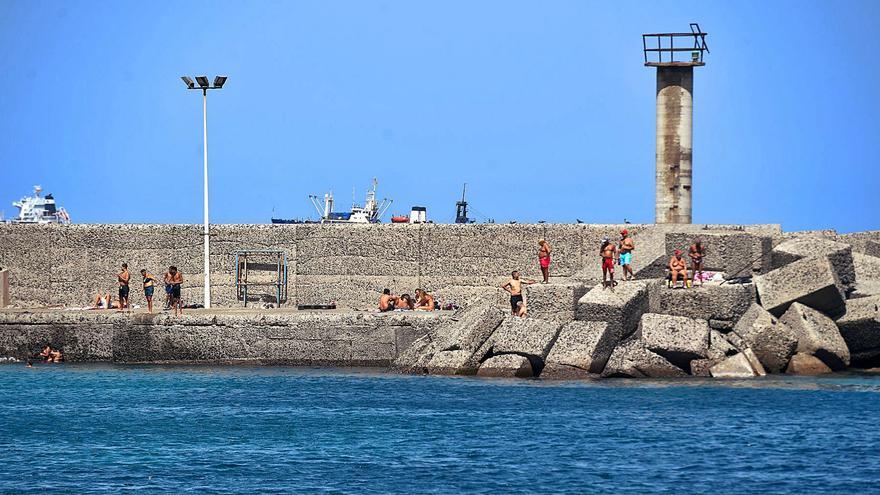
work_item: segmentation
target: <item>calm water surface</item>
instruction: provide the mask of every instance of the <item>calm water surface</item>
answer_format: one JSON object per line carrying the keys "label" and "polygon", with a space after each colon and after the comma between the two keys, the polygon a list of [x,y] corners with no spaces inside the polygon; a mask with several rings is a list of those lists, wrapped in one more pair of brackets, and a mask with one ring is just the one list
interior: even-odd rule
{"label": "calm water surface", "polygon": [[323,492],[335,493],[586,492],[860,492],[880,492],[880,376],[850,374],[819,378],[773,378],[748,381],[605,381],[597,383],[563,383],[399,376],[368,370],[315,370],[296,368],[42,365],[29,370],[22,365],[0,365],[0,493],[117,493],[121,492],[262,493]]}

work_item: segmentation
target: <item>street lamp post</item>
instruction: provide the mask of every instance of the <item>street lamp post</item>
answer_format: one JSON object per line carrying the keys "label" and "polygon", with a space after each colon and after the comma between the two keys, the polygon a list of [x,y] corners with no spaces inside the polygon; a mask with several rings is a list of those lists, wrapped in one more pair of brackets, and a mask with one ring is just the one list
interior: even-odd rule
{"label": "street lamp post", "polygon": [[203,163],[204,169],[204,277],[204,308],[211,308],[210,262],[209,253],[210,253],[209,228],[208,154],[207,141],[207,91],[210,89],[221,89],[225,83],[227,78],[226,76],[215,76],[213,86],[209,84],[208,76],[199,76],[195,77],[198,87],[189,76],[182,76],[181,78],[186,85],[187,89],[196,90],[201,90],[203,94],[203,141],[204,159]]}

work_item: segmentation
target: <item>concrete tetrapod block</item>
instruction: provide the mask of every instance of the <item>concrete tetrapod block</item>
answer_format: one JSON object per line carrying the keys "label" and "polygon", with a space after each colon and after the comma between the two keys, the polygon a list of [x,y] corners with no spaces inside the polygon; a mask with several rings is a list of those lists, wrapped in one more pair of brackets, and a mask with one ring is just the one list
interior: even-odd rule
{"label": "concrete tetrapod block", "polygon": [[733,332],[742,339],[745,345],[753,350],[761,363],[769,373],[780,373],[785,370],[791,357],[795,354],[798,346],[798,335],[789,327],[781,322],[775,317],[759,305],[753,304],[737,323]]}
{"label": "concrete tetrapod block", "polygon": [[746,352],[743,352],[727,358],[723,361],[711,367],[710,372],[711,376],[717,378],[747,378],[761,376],[765,374],[759,363],[755,366],[756,361],[748,357]]}
{"label": "concrete tetrapod block", "polygon": [[791,328],[798,337],[798,346],[797,351],[813,355],[820,359],[833,370],[843,370],[850,364],[850,354],[845,341],[841,335],[835,322],[823,314],[811,308],[799,303],[794,303],[780,319],[781,322]]}
{"label": "concrete tetrapod block", "polygon": [[633,333],[638,326],[639,320],[643,313],[648,312],[649,304],[648,285],[653,282],[649,280],[638,280],[634,281],[620,282],[618,286],[613,289],[603,287],[601,283],[596,285],[579,300],[576,315],[576,320],[589,321],[603,321],[609,324],[617,340],[622,340]]}
{"label": "concrete tetrapod block", "polygon": [[709,321],[711,326],[718,326],[722,322],[727,322],[727,329],[732,328],[734,324],[756,300],[755,288],[753,284],[730,284],[708,283],[702,286],[698,285],[689,289],[672,289],[661,285],[656,292],[657,308],[651,307],[652,312],[684,317],[703,319]]}
{"label": "concrete tetrapod block", "polygon": [[802,375],[817,375],[833,372],[827,365],[817,358],[807,353],[798,353],[793,356],[788,365],[786,372],[787,374]]}
{"label": "concrete tetrapod block", "polygon": [[851,356],[851,364],[862,367],[874,367],[880,360],[880,296],[868,297],[848,300],[846,304],[846,313],[836,321],[840,333],[846,344]]}
{"label": "concrete tetrapod block", "polygon": [[798,302],[831,315],[843,313],[845,305],[844,293],[840,289],[840,285],[836,273],[827,258],[816,257],[799,260],[754,279],[761,305],[777,317],[781,316],[793,302]]}
{"label": "concrete tetrapod block", "polygon": [[617,345],[600,376],[612,378],[672,378],[688,376],[686,372],[671,363],[661,356],[647,349],[642,341],[633,339]]}
{"label": "concrete tetrapod block", "polygon": [[529,316],[561,323],[567,323],[575,319],[575,313],[578,301],[587,291],[586,285],[581,282],[561,282],[552,278],[549,284],[534,284],[525,287],[525,298]]}
{"label": "concrete tetrapod block", "polygon": [[690,371],[689,365],[692,360],[708,357],[709,343],[709,326],[705,320],[693,319],[685,317],[646,313],[642,316],[639,326],[638,332],[647,349],[663,357],[673,364],[686,371]]}
{"label": "concrete tetrapod block", "polygon": [[534,374],[539,376],[544,366],[544,361],[557,338],[561,324],[545,321],[534,318],[518,318],[508,316],[486,342],[482,350],[477,352],[482,355],[485,349],[487,355],[492,356],[500,354],[517,354],[527,357],[531,363]]}
{"label": "concrete tetrapod block", "polygon": [[590,375],[598,375],[603,371],[607,362],[617,343],[611,330],[607,324],[602,322],[573,321],[562,327],[558,337],[547,357],[545,366],[541,374],[542,378],[562,379],[567,378],[584,378]]}
{"label": "concrete tetrapod block", "polygon": [[503,354],[491,357],[482,363],[477,373],[478,376],[487,377],[509,377],[526,378],[534,376],[530,362],[527,357],[513,354]]}
{"label": "concrete tetrapod block", "polygon": [[772,268],[777,269],[804,258],[819,257],[826,257],[834,268],[842,291],[849,291],[856,280],[856,276],[853,263],[852,249],[849,245],[827,239],[811,237],[791,239],[776,246],[771,253],[772,259]]}

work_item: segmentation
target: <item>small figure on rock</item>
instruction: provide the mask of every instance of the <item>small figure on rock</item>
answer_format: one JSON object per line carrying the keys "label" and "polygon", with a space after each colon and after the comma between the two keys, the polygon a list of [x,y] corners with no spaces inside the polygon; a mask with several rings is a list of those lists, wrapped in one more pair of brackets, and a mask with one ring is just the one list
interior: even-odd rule
{"label": "small figure on rock", "polygon": [[[702,286],[703,282],[703,258],[705,253],[705,249],[700,238],[696,238],[689,249],[689,256],[691,260],[692,280],[694,284],[699,279]],[[699,272],[699,278],[697,275]]]}
{"label": "small figure on rock", "polygon": [[524,318],[528,316],[527,309],[524,302],[520,300],[517,304],[516,311],[515,309],[514,315],[518,317]]}
{"label": "small figure on rock", "polygon": [[61,350],[55,349],[47,344],[39,355],[40,357],[44,358],[46,363],[58,363],[62,362],[63,358],[63,354]]}
{"label": "small figure on rock", "polygon": [[613,289],[616,284],[614,280],[614,264],[617,257],[617,249],[614,243],[612,243],[608,237],[604,237],[600,249],[600,254],[602,261],[603,285],[603,289],[608,288]]}
{"label": "small figure on rock", "polygon": [[425,291],[421,289],[416,289],[415,292],[416,299],[415,310],[432,311],[436,310],[436,303],[434,297]]}
{"label": "small figure on rock", "polygon": [[119,298],[119,310],[123,311],[129,307],[129,288],[130,274],[127,263],[122,263],[121,270],[117,275],[117,279],[119,286],[118,294]]}
{"label": "small figure on rock", "polygon": [[397,297],[392,295],[390,289],[384,288],[379,300],[379,312],[387,312],[395,310],[395,304],[398,299]]}
{"label": "small figure on rock", "polygon": [[511,314],[517,316],[518,304],[524,302],[522,294],[522,286],[524,283],[528,285],[536,283],[536,281],[528,279],[521,279],[520,274],[518,270],[514,270],[511,274],[511,278],[500,287],[510,294]]}
{"label": "small figure on rock", "polygon": [[183,278],[182,275],[175,266],[170,266],[166,275],[166,283],[170,285],[171,289],[170,298],[170,303],[175,316],[182,315],[181,296],[181,286],[183,282]]}
{"label": "small figure on rock", "polygon": [[670,272],[670,287],[675,288],[678,279],[681,278],[684,287],[688,287],[687,266],[685,261],[682,257],[682,250],[675,250],[673,256],[670,260],[668,265]]}
{"label": "small figure on rock", "polygon": [[539,259],[539,263],[543,279],[542,283],[547,284],[549,281],[549,268],[551,261],[551,247],[547,241],[543,238],[538,241],[539,247],[538,257]]}
{"label": "small figure on rock", "polygon": [[632,280],[635,278],[631,267],[632,257],[632,252],[635,248],[634,242],[627,229],[624,229],[620,231],[621,236],[621,240],[619,244],[619,264],[622,268],[625,281]]}
{"label": "small figure on rock", "polygon": [[153,297],[156,283],[158,283],[157,279],[145,269],[141,269],[140,272],[143,278],[143,285],[144,293],[148,308],[148,311],[151,315],[153,312]]}

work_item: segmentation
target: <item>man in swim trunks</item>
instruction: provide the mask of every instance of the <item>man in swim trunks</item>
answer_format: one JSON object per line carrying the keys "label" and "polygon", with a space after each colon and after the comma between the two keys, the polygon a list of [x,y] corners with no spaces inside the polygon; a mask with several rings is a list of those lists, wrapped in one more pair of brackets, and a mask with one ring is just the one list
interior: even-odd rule
{"label": "man in swim trunks", "polygon": [[166,271],[163,276],[164,285],[166,297],[165,304],[165,310],[171,309],[172,290],[172,286],[170,281],[171,277],[170,272]]}
{"label": "man in swim trunks", "polygon": [[157,279],[145,269],[142,269],[140,272],[143,278],[143,286],[146,302],[147,300],[148,313],[153,314],[153,296],[155,288],[156,283],[158,283]]}
{"label": "man in swim trunks", "polygon": [[521,279],[519,271],[515,270],[511,273],[511,278],[500,287],[510,294],[511,315],[517,316],[518,304],[520,303],[524,303],[522,292],[522,286],[524,283],[528,285],[536,283],[537,281]]}
{"label": "man in swim trunks", "polygon": [[679,277],[682,280],[685,288],[687,288],[687,268],[685,260],[683,259],[681,250],[675,250],[672,258],[670,259],[669,264],[671,287],[674,288]]}
{"label": "man in swim trunks", "polygon": [[127,263],[122,263],[121,270],[117,275],[119,287],[119,303],[120,311],[123,311],[129,307],[129,288],[130,274],[128,270]]}
{"label": "man in swim trunks", "polygon": [[608,237],[604,237],[600,249],[600,255],[602,260],[603,286],[603,290],[610,287],[612,291],[615,284],[614,277],[614,262],[617,255],[617,250],[615,245],[610,241]]}
{"label": "man in swim trunks", "polygon": [[696,282],[697,273],[699,272],[701,280],[701,286],[703,283],[702,279],[703,277],[703,258],[705,253],[705,249],[702,245],[701,238],[696,238],[689,249],[689,256],[691,260],[692,282]]}
{"label": "man in swim trunks", "polygon": [[415,291],[416,299],[415,310],[432,311],[436,309],[436,303],[434,297],[429,294],[425,291],[421,289],[416,289]]}
{"label": "man in swim trunks", "polygon": [[635,278],[631,266],[632,252],[635,248],[633,239],[630,237],[627,228],[620,231],[621,236],[621,240],[619,244],[619,263],[623,270],[624,280],[627,281]]}
{"label": "man in swim trunks", "polygon": [[384,312],[393,311],[395,308],[395,302],[399,299],[395,296],[391,295],[390,289],[384,288],[379,300],[379,308],[380,312]]}
{"label": "man in swim trunks", "polygon": [[548,242],[544,239],[540,239],[538,242],[539,246],[539,254],[538,252],[539,263],[543,278],[543,283],[545,284],[549,282],[549,268],[551,260],[551,248]]}
{"label": "man in swim trunks", "polygon": [[175,266],[170,266],[168,272],[169,276],[167,280],[171,287],[171,305],[174,312],[175,316],[182,315],[181,298],[181,284],[183,283],[183,279],[182,275]]}

